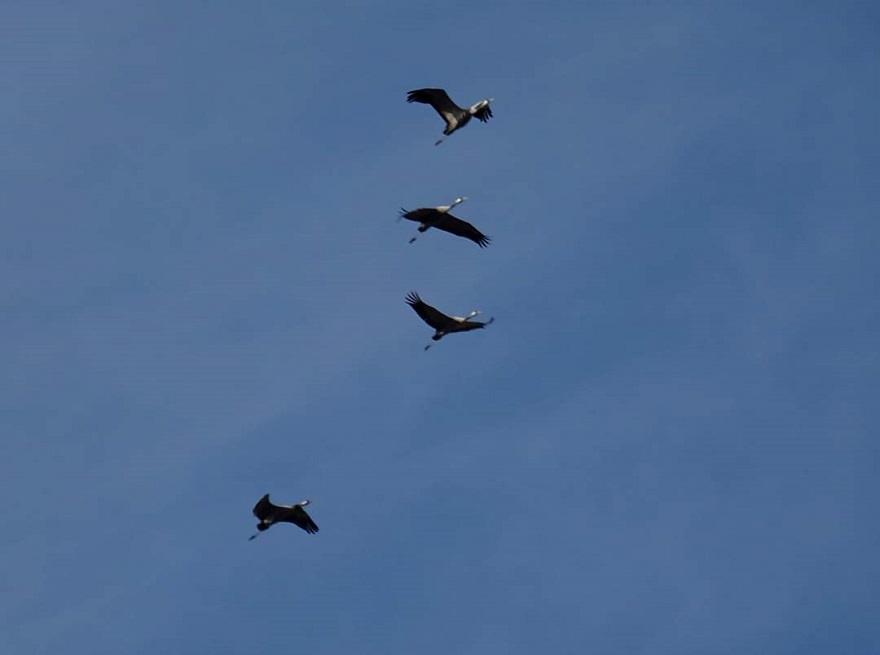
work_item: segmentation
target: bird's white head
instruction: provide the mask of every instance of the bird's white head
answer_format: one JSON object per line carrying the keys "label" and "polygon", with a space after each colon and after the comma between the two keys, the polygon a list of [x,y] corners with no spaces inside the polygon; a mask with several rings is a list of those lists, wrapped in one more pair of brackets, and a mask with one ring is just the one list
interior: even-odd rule
{"label": "bird's white head", "polygon": [[312,502],[309,498],[298,503],[299,506],[304,507],[310,504]]}
{"label": "bird's white head", "polygon": [[452,203],[452,207],[462,203],[469,199],[466,197],[459,197]]}

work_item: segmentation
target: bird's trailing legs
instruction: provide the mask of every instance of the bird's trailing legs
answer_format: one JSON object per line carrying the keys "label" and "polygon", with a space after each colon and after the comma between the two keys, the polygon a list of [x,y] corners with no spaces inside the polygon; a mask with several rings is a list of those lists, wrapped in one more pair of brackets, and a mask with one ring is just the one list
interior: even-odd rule
{"label": "bird's trailing legs", "polygon": [[[419,225],[418,231],[419,233],[423,233],[427,231],[431,226],[429,224],[423,223]],[[418,235],[416,235],[410,239],[409,242],[411,244],[416,241]]]}
{"label": "bird's trailing legs", "polygon": [[445,135],[436,141],[434,145],[436,146],[441,144],[444,140],[446,137],[446,135]]}
{"label": "bird's trailing legs", "polygon": [[250,536],[248,540],[253,540],[256,538],[260,535],[260,532],[258,532]]}

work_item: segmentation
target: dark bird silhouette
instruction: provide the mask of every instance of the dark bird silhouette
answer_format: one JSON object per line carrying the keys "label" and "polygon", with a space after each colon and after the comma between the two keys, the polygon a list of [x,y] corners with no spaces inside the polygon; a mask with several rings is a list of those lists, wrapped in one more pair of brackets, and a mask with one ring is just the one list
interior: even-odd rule
{"label": "dark bird silhouette", "polygon": [[486,122],[493,116],[490,104],[495,99],[491,98],[481,100],[467,109],[460,107],[454,103],[444,89],[434,88],[425,88],[408,91],[407,102],[416,102],[431,105],[438,114],[442,117],[446,124],[442,137],[434,145],[442,143],[445,137],[465,126],[474,116],[482,122]]}
{"label": "dark bird silhouette", "polygon": [[[402,209],[399,217],[421,223],[417,230],[422,233],[433,227],[439,230],[469,239],[483,248],[489,245],[491,239],[476,228],[471,224],[448,213],[453,207],[467,200],[467,197],[459,197],[450,205],[443,205],[431,208],[420,208],[410,211]],[[418,237],[414,236],[408,243],[413,243]]]}
{"label": "dark bird silhouette", "polygon": [[303,508],[312,502],[307,500],[291,505],[275,505],[270,500],[270,495],[266,493],[253,508],[253,513],[260,521],[257,525],[258,532],[251,536],[248,540],[253,540],[261,533],[277,523],[285,522],[294,524],[310,534],[318,533],[319,528]]}
{"label": "dark bird silhouette", "polygon": [[[476,329],[481,329],[495,321],[494,317],[485,322],[469,320],[482,312],[475,310],[465,317],[448,316],[431,306],[424,303],[416,292],[411,292],[406,296],[406,301],[424,322],[434,329],[435,333],[432,337],[432,341],[438,341],[448,334],[459,332],[464,332]],[[431,344],[425,345],[425,350],[429,349]]]}

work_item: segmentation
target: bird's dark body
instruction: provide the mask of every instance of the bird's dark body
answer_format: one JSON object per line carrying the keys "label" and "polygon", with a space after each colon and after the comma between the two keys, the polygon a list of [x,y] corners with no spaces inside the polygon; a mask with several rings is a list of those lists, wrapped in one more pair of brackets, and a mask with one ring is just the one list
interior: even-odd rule
{"label": "bird's dark body", "polygon": [[488,101],[482,101],[468,109],[462,108],[452,101],[447,92],[440,88],[425,88],[408,91],[407,102],[414,103],[430,104],[445,122],[444,136],[448,136],[468,124],[473,116],[482,122],[487,122],[493,115]]}
{"label": "bird's dark body", "polygon": [[274,524],[286,522],[294,524],[310,534],[318,533],[319,529],[317,525],[304,509],[303,504],[308,504],[308,500],[292,506],[274,505],[270,500],[270,495],[266,493],[253,508],[253,513],[261,522],[256,526],[260,532],[265,531]]}
{"label": "bird's dark body", "polygon": [[435,330],[435,334],[431,337],[433,341],[438,341],[448,334],[470,331],[477,329],[482,329],[493,322],[494,318],[486,322],[474,321],[468,318],[460,320],[444,314],[435,308],[424,303],[416,292],[410,292],[407,296],[406,301],[424,322]]}
{"label": "bird's dark body", "polygon": [[473,225],[448,213],[448,211],[439,211],[435,208],[419,208],[411,211],[401,209],[400,216],[407,219],[421,224],[418,229],[419,232],[424,232],[431,228],[436,229],[471,240],[482,248],[488,247],[492,239],[481,232]]}

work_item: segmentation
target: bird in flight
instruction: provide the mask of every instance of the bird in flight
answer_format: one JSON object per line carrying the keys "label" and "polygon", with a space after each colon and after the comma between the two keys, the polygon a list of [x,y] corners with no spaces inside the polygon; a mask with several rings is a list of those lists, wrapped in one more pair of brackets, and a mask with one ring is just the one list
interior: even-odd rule
{"label": "bird in flight", "polygon": [[436,88],[423,88],[408,92],[407,99],[409,103],[415,102],[431,105],[438,114],[442,117],[446,124],[443,135],[434,145],[439,145],[448,136],[469,123],[472,117],[476,117],[480,122],[486,122],[493,116],[490,104],[495,98],[488,98],[479,101],[468,108],[463,108],[454,103],[444,89]]}
{"label": "bird in flight", "polygon": [[[470,240],[483,248],[487,247],[492,239],[484,234],[471,224],[452,215],[448,212],[455,206],[467,200],[467,197],[458,197],[452,204],[433,207],[418,208],[410,211],[402,209],[398,220],[402,218],[420,223],[418,232],[423,233],[432,227]],[[413,236],[408,243],[416,242],[417,236]]]}
{"label": "bird in flight", "polygon": [[275,524],[285,522],[294,524],[310,534],[316,533],[320,530],[304,508],[312,502],[307,499],[293,505],[277,505],[270,502],[270,494],[265,494],[253,508],[253,513],[260,521],[257,525],[258,532],[251,536],[248,540],[252,540]]}
{"label": "bird in flight", "polygon": [[[410,292],[405,299],[407,303],[418,315],[422,320],[435,330],[435,334],[431,337],[433,341],[438,341],[448,334],[468,331],[476,329],[481,329],[495,321],[494,317],[485,322],[470,320],[481,313],[479,310],[474,310],[465,317],[449,316],[422,301],[417,292]],[[427,344],[424,349],[428,350],[432,344]]]}

